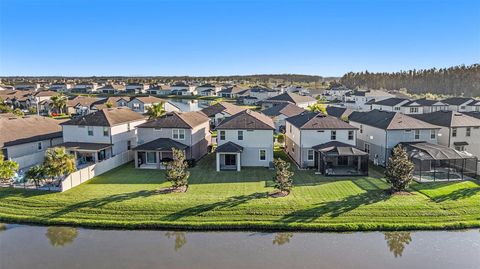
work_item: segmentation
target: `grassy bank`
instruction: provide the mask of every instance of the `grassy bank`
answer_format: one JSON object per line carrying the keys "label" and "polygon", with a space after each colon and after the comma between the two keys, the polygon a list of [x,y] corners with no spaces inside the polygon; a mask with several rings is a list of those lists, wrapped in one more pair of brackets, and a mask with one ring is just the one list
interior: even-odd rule
{"label": "grassy bank", "polygon": [[367,230],[455,229],[480,226],[480,186],[475,182],[436,183],[432,184],[412,184],[412,195],[391,196],[386,193],[388,186],[378,170],[371,170],[371,177],[345,178],[328,178],[315,175],[313,171],[295,171],[295,190],[286,198],[269,198],[267,194],[273,190],[271,180],[273,172],[263,168],[244,169],[240,172],[214,172],[214,155],[201,159],[197,167],[191,169],[190,185],[187,193],[175,194],[157,194],[158,189],[169,185],[164,179],[164,172],[153,170],[136,170],[129,163],[64,193],[51,193],[6,189],[0,189],[0,221],[54,225],[71,225],[94,227],[140,229],[190,229],[288,230],[343,231]]}

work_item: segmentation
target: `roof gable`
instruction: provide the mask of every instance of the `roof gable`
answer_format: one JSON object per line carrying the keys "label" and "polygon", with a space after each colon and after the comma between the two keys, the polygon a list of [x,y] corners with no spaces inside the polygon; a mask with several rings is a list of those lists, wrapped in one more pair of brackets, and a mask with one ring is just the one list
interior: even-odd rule
{"label": "roof gable", "polygon": [[237,129],[258,130],[271,130],[275,129],[274,124],[272,119],[267,116],[260,113],[248,110],[243,111],[238,113],[230,117],[225,119],[218,125],[217,129]]}

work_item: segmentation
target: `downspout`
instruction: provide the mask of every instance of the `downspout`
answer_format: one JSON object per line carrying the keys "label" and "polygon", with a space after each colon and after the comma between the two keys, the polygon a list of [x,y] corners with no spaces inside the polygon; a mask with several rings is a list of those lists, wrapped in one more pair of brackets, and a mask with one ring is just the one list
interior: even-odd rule
{"label": "downspout", "polygon": [[190,140],[190,159],[192,159],[192,153],[193,143],[192,145],[193,141],[193,128],[189,131],[191,131]]}
{"label": "downspout", "polygon": [[387,161],[388,140],[388,129],[386,129],[385,132],[385,153],[384,162],[386,168],[387,164],[388,159]]}
{"label": "downspout", "polygon": [[303,152],[302,139],[302,133],[299,127],[298,131],[299,129],[299,136],[300,136],[299,140],[300,146],[299,144],[300,153],[299,151],[300,155],[300,167],[303,168],[303,159],[302,161],[303,157],[302,159]]}

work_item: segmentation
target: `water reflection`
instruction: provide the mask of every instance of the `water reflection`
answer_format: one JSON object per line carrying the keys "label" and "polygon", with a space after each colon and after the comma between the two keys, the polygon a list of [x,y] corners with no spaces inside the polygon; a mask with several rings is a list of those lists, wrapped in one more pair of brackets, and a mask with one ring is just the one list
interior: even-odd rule
{"label": "water reflection", "polygon": [[395,258],[400,257],[401,257],[406,246],[407,245],[411,242],[412,242],[411,233],[409,232],[387,232],[383,234],[389,248],[390,252],[392,252]]}
{"label": "water reflection", "polygon": [[276,245],[280,246],[290,242],[290,240],[293,236],[293,233],[277,233],[274,238],[272,242],[275,246]]}
{"label": "water reflection", "polygon": [[172,231],[174,232],[166,232],[165,235],[169,239],[173,237],[175,238],[175,243],[174,248],[175,252],[182,248],[187,242],[186,237],[186,233],[184,232]]}
{"label": "water reflection", "polygon": [[69,227],[49,227],[45,235],[49,240],[51,245],[57,247],[63,247],[72,243],[76,238],[78,236],[78,232],[77,228]]}

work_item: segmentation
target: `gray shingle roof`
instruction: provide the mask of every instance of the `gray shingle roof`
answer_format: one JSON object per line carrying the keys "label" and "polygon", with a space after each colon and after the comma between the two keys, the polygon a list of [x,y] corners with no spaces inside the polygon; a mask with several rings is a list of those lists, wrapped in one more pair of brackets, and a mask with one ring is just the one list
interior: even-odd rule
{"label": "gray shingle roof", "polygon": [[245,108],[238,106],[235,105],[228,102],[219,102],[217,103],[212,105],[208,107],[202,109],[201,112],[202,112],[209,117],[212,117],[219,113],[225,112],[231,115],[233,115],[242,111],[246,109]]}
{"label": "gray shingle roof", "polygon": [[353,130],[357,128],[335,117],[327,115],[317,112],[307,112],[286,119],[286,121],[300,129],[309,130],[314,130],[335,129],[351,129]]}
{"label": "gray shingle roof", "polygon": [[277,104],[272,107],[271,107],[260,112],[270,117],[275,117],[281,115],[283,115],[287,117],[290,117],[306,112],[306,110],[295,105],[290,103],[280,103],[282,104]]}
{"label": "gray shingle roof", "polygon": [[423,121],[433,124],[441,126],[450,127],[459,127],[476,126],[480,126],[480,119],[458,112],[450,111],[439,111],[435,112],[429,113],[411,115],[411,116]]}
{"label": "gray shingle roof", "polygon": [[414,104],[417,104],[421,106],[432,106],[436,104],[437,103],[441,103],[437,105],[439,105],[443,106],[449,104],[446,104],[438,100],[432,100],[423,98],[421,99],[413,100],[403,105],[404,106],[408,107],[413,106],[417,106]]}
{"label": "gray shingle roof", "polygon": [[350,122],[356,122],[367,125],[386,130],[394,130],[417,129],[437,129],[441,127],[428,123],[398,112],[393,112],[377,110],[373,110],[368,112],[353,112],[349,117]]}
{"label": "gray shingle roof", "polygon": [[49,139],[62,137],[62,129],[60,125],[61,121],[50,118],[38,116],[34,116],[20,117],[12,115],[0,115],[0,149],[4,146],[10,146]]}
{"label": "gray shingle roof", "polygon": [[460,105],[470,101],[470,102],[474,102],[474,99],[470,98],[462,97],[451,97],[453,98],[448,98],[441,101],[443,102],[450,105]]}
{"label": "gray shingle roof", "polygon": [[309,102],[313,102],[317,101],[312,97],[308,96],[297,95],[299,94],[287,92],[279,95],[268,98],[262,102],[275,101],[279,101],[290,102],[295,104]]}
{"label": "gray shingle roof", "polygon": [[209,118],[205,116],[202,112],[196,111],[190,112],[174,112],[168,113],[159,119],[148,121],[144,123],[137,126],[137,128],[177,128],[190,129],[209,121]]}
{"label": "gray shingle roof", "polygon": [[227,153],[240,153],[243,151],[243,147],[230,141],[221,145],[216,148],[216,152]]}
{"label": "gray shingle roof", "polygon": [[217,129],[237,129],[258,130],[275,130],[274,124],[272,119],[267,116],[260,113],[248,110],[243,111],[238,113],[230,117],[225,119],[218,125]]}
{"label": "gray shingle roof", "polygon": [[127,108],[104,108],[104,109],[96,111],[92,113],[72,119],[66,122],[62,123],[62,125],[72,125],[95,126],[113,126],[130,122],[138,121],[146,119],[145,117]]}
{"label": "gray shingle roof", "polygon": [[363,151],[362,151],[351,145],[337,141],[331,141],[326,143],[315,146],[311,148],[325,153],[328,155],[335,156],[363,156],[369,154]]}
{"label": "gray shingle roof", "polygon": [[390,106],[394,106],[399,104],[405,101],[408,101],[408,99],[400,98],[388,98],[386,99],[374,102],[373,104],[378,105]]}
{"label": "gray shingle roof", "polygon": [[173,140],[169,138],[161,138],[142,144],[133,149],[134,150],[141,150],[162,151],[169,151],[173,148],[180,149],[184,150],[184,149],[188,148],[188,146],[177,141]]}
{"label": "gray shingle roof", "polygon": [[348,117],[353,111],[352,109],[346,108],[336,107],[332,106],[328,106],[326,109],[328,115],[333,116],[339,118],[344,117]]}

